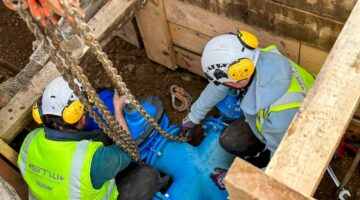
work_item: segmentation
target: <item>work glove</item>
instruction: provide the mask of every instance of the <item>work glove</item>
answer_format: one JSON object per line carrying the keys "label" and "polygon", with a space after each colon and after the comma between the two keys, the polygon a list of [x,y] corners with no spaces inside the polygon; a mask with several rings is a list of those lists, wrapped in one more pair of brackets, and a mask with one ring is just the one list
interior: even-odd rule
{"label": "work glove", "polygon": [[225,190],[225,186],[224,179],[226,175],[228,170],[220,168],[216,168],[214,169],[215,173],[211,173],[210,176],[210,177],[213,181],[218,187],[221,190]]}
{"label": "work glove", "polygon": [[192,133],[193,133],[197,126],[197,124],[193,122],[187,117],[185,118],[184,118],[181,125],[180,126],[180,136],[187,137],[191,137]]}

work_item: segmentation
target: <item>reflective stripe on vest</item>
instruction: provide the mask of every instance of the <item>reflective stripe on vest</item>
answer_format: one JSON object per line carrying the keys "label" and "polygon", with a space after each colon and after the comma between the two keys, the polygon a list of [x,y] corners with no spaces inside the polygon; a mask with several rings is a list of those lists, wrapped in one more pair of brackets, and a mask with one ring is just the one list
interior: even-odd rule
{"label": "reflective stripe on vest", "polygon": [[[44,174],[47,174],[59,178],[58,174],[53,174],[60,169],[56,166],[51,167],[51,165],[41,165],[45,159],[40,155],[35,157],[32,151],[32,162],[27,153],[32,149],[36,151],[40,147],[36,146],[31,146],[32,144],[37,145],[42,142],[52,144],[56,147],[61,147],[66,143],[74,146],[69,151],[63,150],[68,155],[72,155],[71,159],[69,159],[64,164],[65,169],[69,170],[67,174],[61,174],[60,182],[62,185],[54,187],[65,188],[66,194],[57,192],[57,193],[52,189],[49,191],[45,190],[42,192],[43,197],[47,195],[59,198],[65,197],[71,199],[116,199],[118,194],[114,179],[108,181],[99,189],[95,189],[92,187],[90,175],[91,158],[98,147],[102,145],[97,142],[91,142],[87,140],[83,140],[78,142],[59,142],[46,140],[44,137],[45,134],[43,129],[37,129],[26,138],[22,146],[20,153],[21,154],[18,161],[20,171],[29,186],[29,199],[34,199],[39,198],[39,189],[38,180],[32,180],[38,176],[27,177],[29,172],[31,173],[34,171],[33,167],[36,163],[36,169],[42,169]],[[50,156],[46,161],[52,159]],[[54,155],[56,160],[58,155]],[[64,191],[63,189],[55,191]],[[49,187],[53,187],[50,183]],[[31,191],[32,187],[34,191]],[[46,149],[51,149],[51,147]]]}
{"label": "reflective stripe on vest", "polygon": [[39,132],[42,129],[37,129],[27,137],[22,146],[23,146],[22,148],[21,159],[19,159],[19,164],[18,162],[19,169],[23,177],[25,176],[26,168],[27,154],[29,146],[32,141]]}
{"label": "reflective stripe on vest", "polygon": [[69,195],[70,199],[81,199],[81,188],[80,184],[81,176],[82,169],[85,155],[89,142],[85,140],[78,142],[72,160],[71,164],[70,177],[70,182]]}
{"label": "reflective stripe on vest", "polygon": [[[289,60],[293,73],[291,83],[286,93],[284,94],[272,104],[268,107],[266,109],[260,110],[257,116],[256,121],[256,126],[259,133],[263,136],[262,130],[263,124],[271,112],[277,112],[293,108],[297,108],[301,106],[306,94],[308,90],[311,86],[314,80],[314,76],[313,76],[295,63]],[[273,45],[261,50],[264,52],[270,52],[274,53],[281,54],[277,49],[275,45]]]}

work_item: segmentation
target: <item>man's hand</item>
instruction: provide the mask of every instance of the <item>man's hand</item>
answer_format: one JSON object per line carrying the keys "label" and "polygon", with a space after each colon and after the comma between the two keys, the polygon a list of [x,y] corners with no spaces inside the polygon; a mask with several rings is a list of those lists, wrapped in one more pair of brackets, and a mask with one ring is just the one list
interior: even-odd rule
{"label": "man's hand", "polygon": [[123,113],[124,106],[126,105],[126,96],[124,95],[120,95],[116,88],[114,91],[113,103],[114,105],[114,112],[115,118],[118,122],[123,128],[125,131],[130,132],[129,130],[125,119]]}
{"label": "man's hand", "polygon": [[180,127],[180,136],[189,137],[190,137],[192,132],[194,131],[197,126],[197,124],[193,122],[187,117],[185,118],[184,118],[182,123]]}
{"label": "man's hand", "polygon": [[115,112],[115,113],[118,112],[122,113],[123,110],[125,105],[126,105],[126,96],[122,95],[120,95],[118,91],[115,88],[114,93],[113,101]]}

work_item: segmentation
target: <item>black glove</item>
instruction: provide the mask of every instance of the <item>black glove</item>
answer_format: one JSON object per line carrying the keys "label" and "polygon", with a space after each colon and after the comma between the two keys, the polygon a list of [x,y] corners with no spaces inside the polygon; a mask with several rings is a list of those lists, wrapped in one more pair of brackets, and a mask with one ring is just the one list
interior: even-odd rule
{"label": "black glove", "polygon": [[214,169],[215,173],[211,173],[210,176],[210,177],[218,187],[221,190],[225,190],[225,188],[224,179],[226,175],[228,170],[220,168],[216,168]]}
{"label": "black glove", "polygon": [[197,125],[197,124],[193,122],[189,119],[187,118],[188,117],[184,118],[182,123],[180,127],[180,136],[186,137],[190,137],[191,136],[193,131],[196,129]]}

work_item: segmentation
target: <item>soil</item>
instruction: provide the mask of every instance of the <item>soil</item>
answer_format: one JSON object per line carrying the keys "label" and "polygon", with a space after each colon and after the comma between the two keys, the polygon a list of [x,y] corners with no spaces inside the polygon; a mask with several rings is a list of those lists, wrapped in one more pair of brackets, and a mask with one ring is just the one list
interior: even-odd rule
{"label": "soil", "polygon": [[[171,99],[169,89],[171,85],[175,84],[186,89],[195,100],[207,84],[207,80],[181,69],[173,71],[149,60],[144,49],[139,49],[125,42],[117,37],[104,48],[108,55],[123,78],[128,87],[137,99],[150,95],[159,97],[164,102],[165,111],[169,117],[172,124],[179,124],[186,115],[186,111],[182,112],[175,111],[171,106]],[[4,8],[1,0],[0,3],[0,58],[3,58],[22,69],[28,62],[28,57],[32,54],[31,45],[33,38],[22,21],[13,13]],[[110,80],[103,71],[101,66],[93,56],[86,56],[83,60],[81,64],[92,83],[96,89],[111,88]],[[315,195],[316,199],[337,199],[332,194],[335,188],[334,184],[326,172],[321,182]],[[338,160],[332,160],[331,165],[341,181],[352,163],[353,156],[346,153]],[[360,170],[358,166],[352,178],[346,187],[351,193],[354,200],[355,191],[360,188]],[[21,142],[14,145],[18,148]],[[24,136],[24,134],[20,134],[19,137]]]}
{"label": "soil", "polygon": [[27,28],[25,22],[18,16],[16,12],[10,11],[4,5],[2,1],[0,1],[0,60],[2,60],[12,64],[15,68],[12,73],[12,71],[6,70],[0,65],[0,83],[2,82],[10,76],[19,71],[29,62],[29,58],[32,53],[32,41],[34,41],[34,38],[32,34]]}

